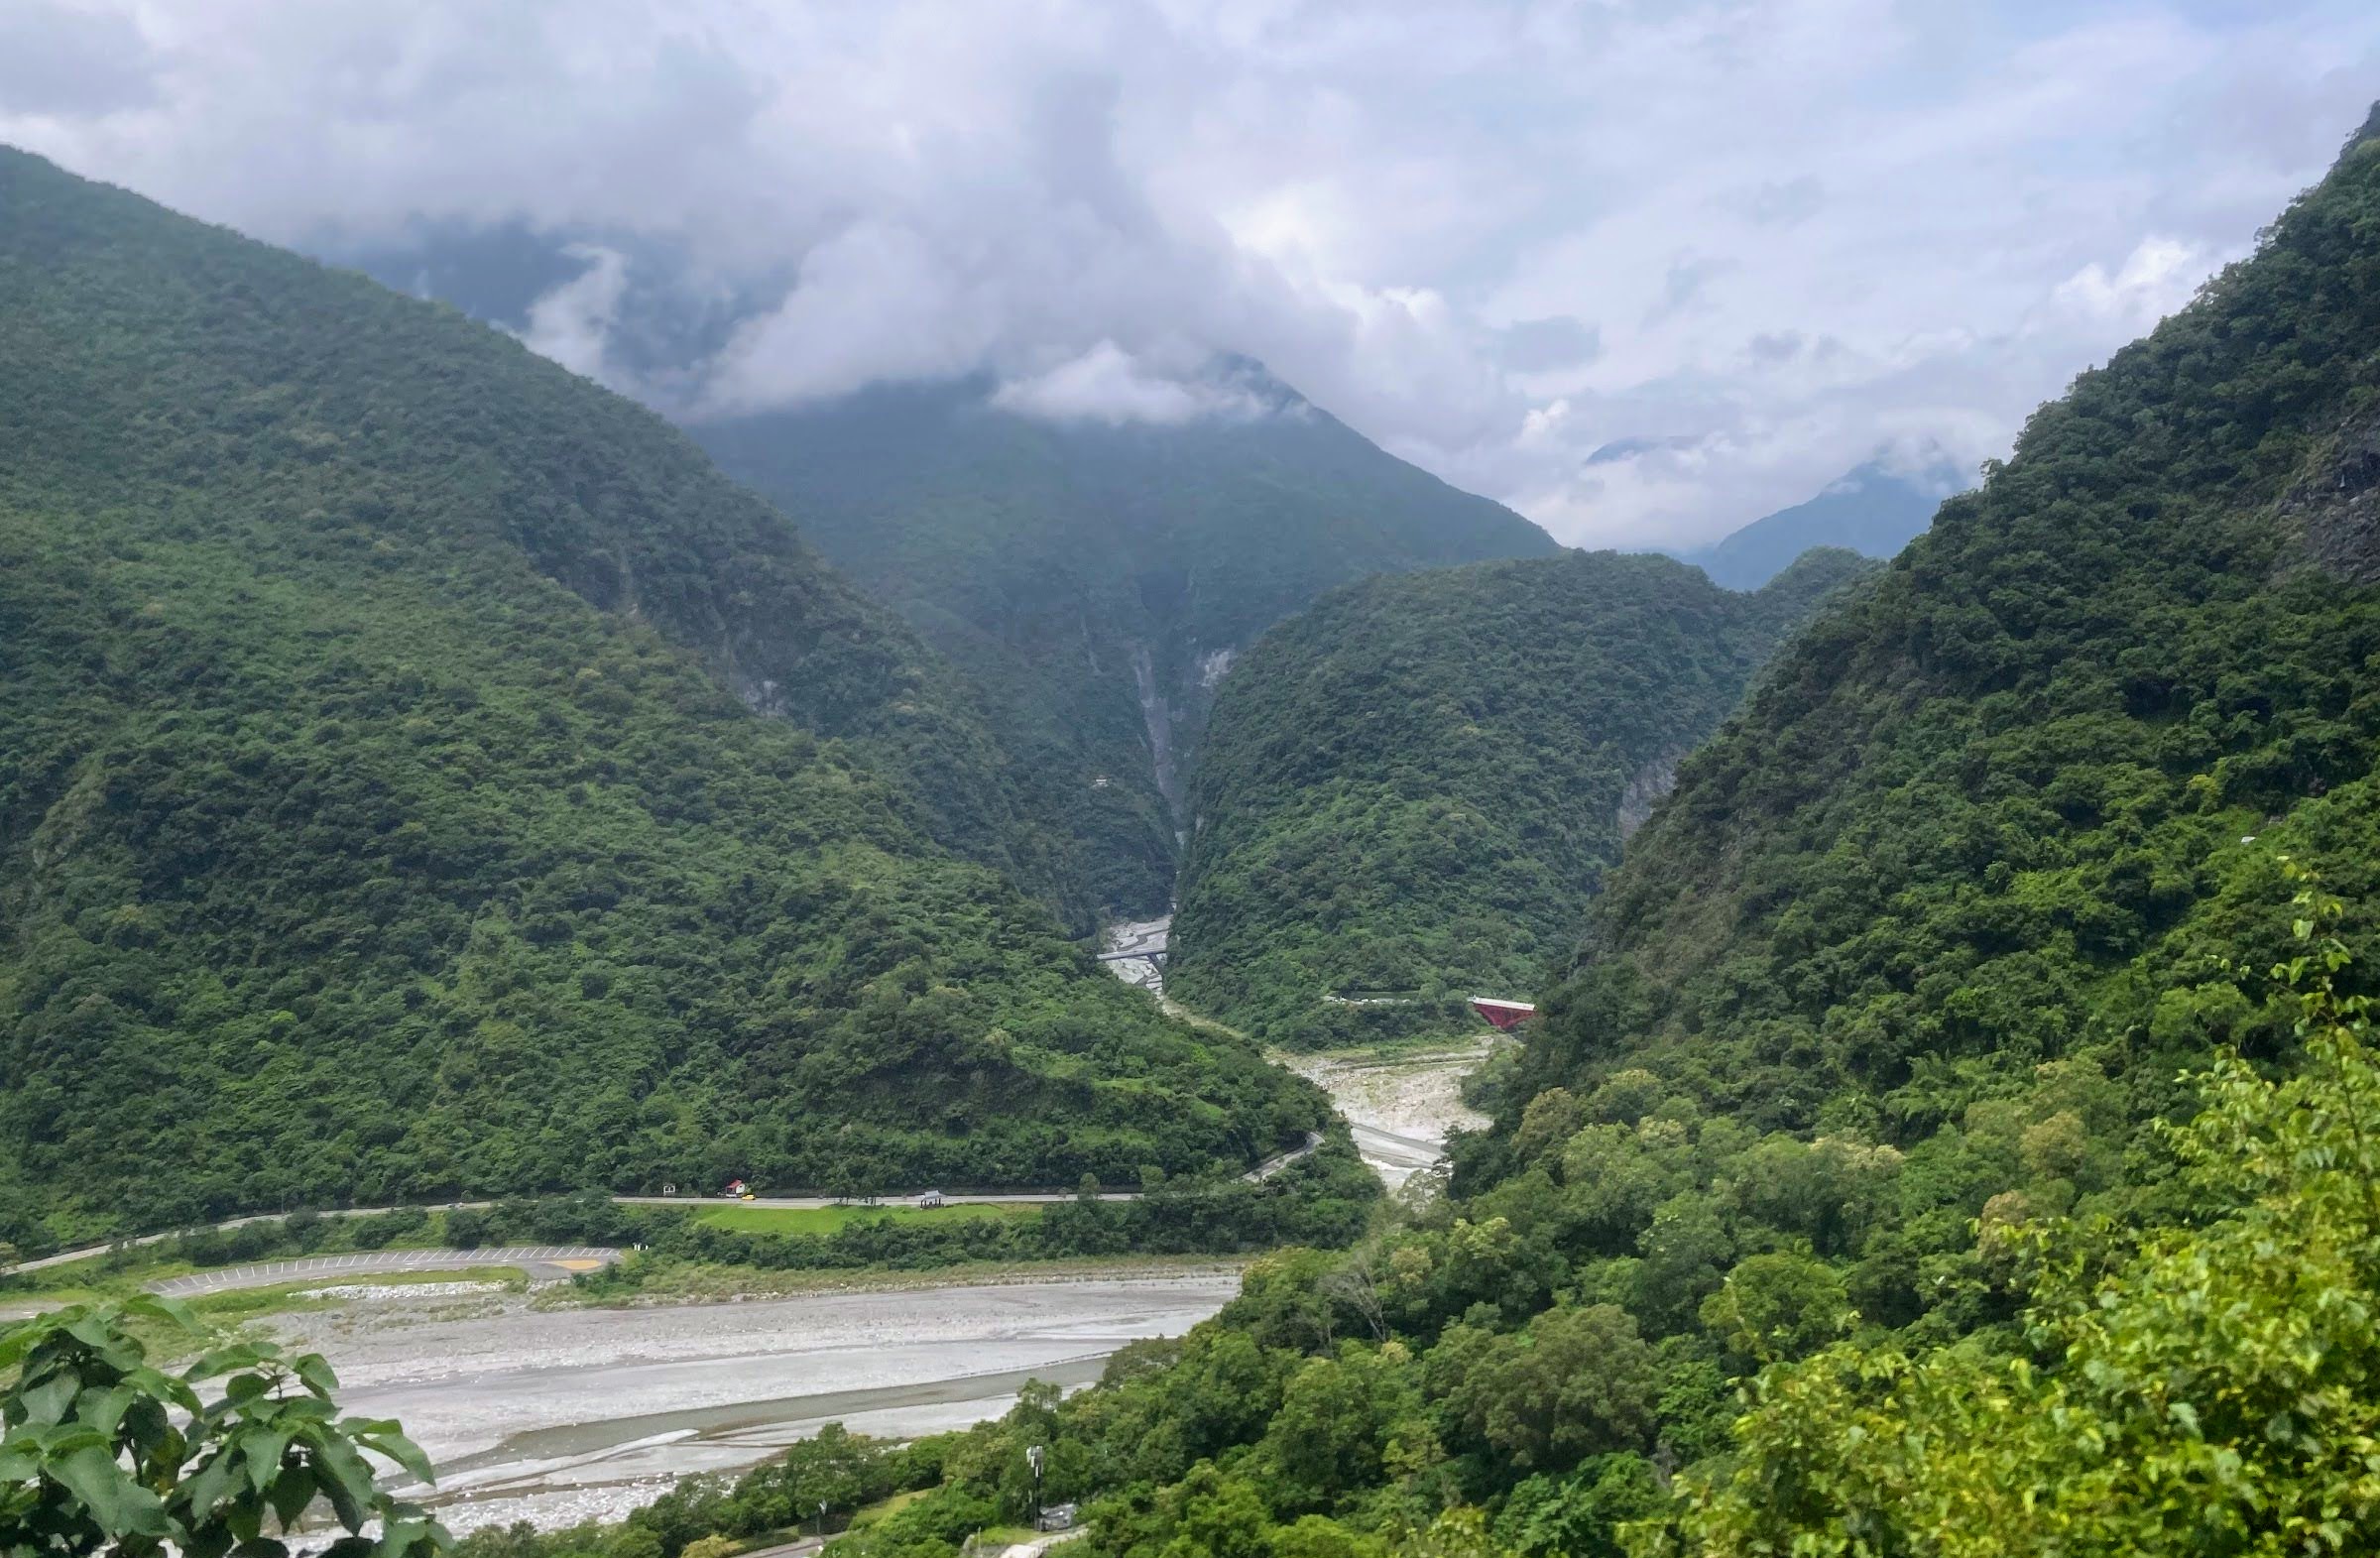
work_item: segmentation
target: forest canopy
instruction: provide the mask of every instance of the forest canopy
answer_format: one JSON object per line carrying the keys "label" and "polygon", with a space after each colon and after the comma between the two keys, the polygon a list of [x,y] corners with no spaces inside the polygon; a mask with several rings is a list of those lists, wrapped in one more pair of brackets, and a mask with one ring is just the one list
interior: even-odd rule
{"label": "forest canopy", "polygon": [[2373,1474],[2379,1084],[2371,1059],[2380,602],[2367,511],[2380,468],[2380,146],[2360,146],[2185,310],[2037,414],[2011,460],[1786,650],[1633,841],[1592,912],[1588,948],[1546,997],[1514,1071],[1494,1077],[1496,1128],[1459,1142],[1455,1190],[1342,1253],[1280,1252],[1251,1266],[1239,1300],[1189,1337],[1122,1355],[1101,1389],[1019,1407],[941,1451],[938,1490],[850,1540],[852,1558],[951,1558],[970,1521],[1015,1504],[1029,1445],[1048,1445],[1049,1498],[1093,1498],[1089,1558],[1390,1558],[1884,1554],[2361,1552],[2380,1544]]}
{"label": "forest canopy", "polygon": [[1178,1025],[1101,970],[1014,882],[1058,891],[945,666],[819,563],[782,517],[728,482],[661,420],[461,317],[2,152],[0,161],[0,1240],[34,1252],[74,1237],[262,1208],[751,1179],[777,1186],[1047,1185],[1240,1168],[1327,1121],[1321,1097],[1239,1042]]}
{"label": "forest canopy", "polygon": [[1333,593],[1269,631],[1226,678],[1190,796],[1193,830],[1172,936],[1169,984],[1173,993],[1273,1042],[1316,1046],[1445,1021],[1448,1003],[1473,993],[1527,994],[1573,945],[1593,894],[1686,753],[1718,727],[1776,645],[1837,590],[1871,566],[1847,551],[1818,550],[1756,593],[1722,591],[1694,568],[1659,556],[1581,552],[1373,578]]}
{"label": "forest canopy", "polygon": [[725,469],[799,515],[818,547],[968,672],[996,737],[1015,761],[1027,815],[1072,845],[1083,891],[1108,909],[1134,917],[1162,912],[1173,898],[1186,785],[1197,769],[1209,703],[1225,667],[1267,627],[1332,587],[1369,574],[1554,551],[1552,539],[1518,515],[1393,458],[1248,361],[1214,365],[1245,414],[1159,426],[1061,424],[997,409],[989,381],[875,389],[834,405],[705,424],[694,432]]}

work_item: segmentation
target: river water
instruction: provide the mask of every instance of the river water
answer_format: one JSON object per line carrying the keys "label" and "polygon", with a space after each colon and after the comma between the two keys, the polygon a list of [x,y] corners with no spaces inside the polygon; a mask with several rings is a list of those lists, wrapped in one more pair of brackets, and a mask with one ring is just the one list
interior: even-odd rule
{"label": "river water", "polygon": [[1236,1272],[1215,1272],[863,1291],[694,1306],[539,1311],[518,1296],[380,1297],[335,1309],[278,1317],[273,1325],[294,1348],[323,1352],[341,1378],[341,1407],[362,1416],[399,1418],[441,1471],[431,1502],[456,1530],[521,1519],[553,1528],[589,1518],[618,1518],[687,1473],[741,1470],[835,1420],[863,1432],[901,1437],[963,1426],[1004,1412],[1031,1378],[1074,1387],[1095,1380],[1109,1356],[1133,1339],[1180,1336],[1237,1292]]}

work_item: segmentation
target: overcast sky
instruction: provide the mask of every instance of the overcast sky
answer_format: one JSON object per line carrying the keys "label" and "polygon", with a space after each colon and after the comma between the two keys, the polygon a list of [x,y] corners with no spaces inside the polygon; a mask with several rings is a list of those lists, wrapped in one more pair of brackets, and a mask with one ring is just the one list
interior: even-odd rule
{"label": "overcast sky", "polygon": [[[259,236],[311,247],[400,237],[423,224],[524,222],[560,234],[637,235],[691,258],[676,284],[760,300],[716,355],[656,395],[695,415],[817,400],[872,382],[991,370],[1019,414],[1155,419],[1248,414],[1246,398],[1198,380],[1217,351],[1248,354],[1381,444],[1581,543],[1694,543],[1803,497],[1879,448],[1940,441],[1966,466],[2003,449],[2028,409],[2175,306],[2323,169],[2380,90],[2380,7],[2371,0],[1705,3],[1270,0],[971,0],[830,4],[718,0],[5,0],[0,5],[0,139]],[[621,379],[604,334],[634,260],[595,243],[582,278],[541,302],[533,336],[580,370]]]}

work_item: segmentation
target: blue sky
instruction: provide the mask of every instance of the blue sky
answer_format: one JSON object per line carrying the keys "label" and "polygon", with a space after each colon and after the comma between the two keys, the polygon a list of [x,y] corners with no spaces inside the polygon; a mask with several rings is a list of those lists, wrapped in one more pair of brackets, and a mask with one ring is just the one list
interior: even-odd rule
{"label": "blue sky", "polygon": [[[1247,353],[1387,447],[1585,543],[1695,543],[1805,496],[1879,449],[1942,446],[1966,465],[2002,450],[2029,408],[2177,305],[2324,167],[2380,90],[2380,8],[2365,4],[1966,4],[1825,0],[1655,5],[1612,0],[1352,4],[1310,0],[1013,0],[855,4],[220,0],[17,0],[0,10],[0,138],[260,236],[318,247],[508,222],[587,243],[529,332],[551,356],[690,417],[829,397],[874,381],[991,371],[1034,415],[1150,418],[1243,414],[1200,380],[1214,353]],[[610,333],[636,285],[738,300],[748,312],[715,355],[661,381],[630,369]],[[657,252],[683,257],[664,278],[636,274]]]}

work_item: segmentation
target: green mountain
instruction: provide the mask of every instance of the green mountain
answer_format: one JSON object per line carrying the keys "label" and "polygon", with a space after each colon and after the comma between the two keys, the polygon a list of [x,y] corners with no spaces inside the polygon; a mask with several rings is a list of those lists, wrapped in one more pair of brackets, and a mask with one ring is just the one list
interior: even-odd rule
{"label": "green mountain", "polygon": [[782,505],[832,562],[887,601],[972,676],[992,731],[1015,761],[1029,819],[1073,841],[1080,881],[1110,910],[1160,912],[1171,899],[1187,797],[1210,702],[1224,670],[1263,630],[1331,587],[1373,573],[1554,551],[1554,542],[1527,521],[1394,459],[1248,364],[1222,366],[1216,394],[1235,410],[1170,425],[1054,421],[1001,410],[983,383],[873,391],[821,410],[775,414],[691,429],[725,469]]}
{"label": "green mountain", "polygon": [[2380,152],[2367,147],[2289,211],[2256,256],[2224,272],[2196,302],[2040,411],[1979,492],[1955,498],[1868,592],[1819,624],[1781,659],[1742,718],[1682,768],[1677,792],[1641,834],[1597,913],[1587,963],[1556,997],[1531,1081],[1589,1081],[1608,1068],[1652,1061],[1712,1076],[1715,1100],[1759,1124],[1923,1138],[2051,1061],[2124,1074],[2148,1102],[2208,1043],[2188,996],[2213,943],[2279,953],[2275,924],[2244,906],[2269,898],[2276,852],[2320,857],[2351,897],[2374,886],[2372,768],[2380,611],[2365,589],[2380,563],[2371,512],[2380,399]]}
{"label": "green mountain", "polygon": [[1816,551],[1757,594],[1727,593],[1689,566],[1658,556],[1567,551],[1557,556],[1372,578],[1334,592],[1266,633],[1222,685],[1190,799],[1194,823],[1168,965],[1168,991],[1274,1043],[1323,1043],[1444,1019],[1448,1003],[1471,993],[1525,994],[1572,945],[1599,880],[1669,783],[1677,763],[1734,707],[1757,667],[1832,590],[1870,566],[1846,551]]}
{"label": "green mountain", "polygon": [[1342,1255],[1287,1253],[1259,1262],[1219,1322],[1119,1365],[1103,1388],[1029,1402],[943,1451],[943,1486],[841,1549],[857,1558],[940,1558],[1028,1482],[1025,1448],[1046,1446],[1046,1498],[1101,1497],[1084,1558],[1622,1554],[2185,1554],[2371,1550],[2380,1540],[2367,1447],[2380,1427],[2380,1197],[2370,1010],[2380,943],[2380,113],[2335,170],[2188,306],[2033,417],[2008,461],[1785,650],[1636,836],[1592,911],[1590,949],[1548,996],[1516,1069],[1490,1076],[1497,1129],[1462,1143],[1455,1192]]}
{"label": "green mountain", "polygon": [[1168,1023],[1105,974],[999,872],[1051,881],[1050,853],[1016,814],[998,756],[945,667],[665,423],[462,316],[0,153],[0,1239],[31,1247],[77,1232],[269,1206],[672,1181],[1059,1183],[1245,1162],[1322,1119],[1318,1098],[1242,1047]]}
{"label": "green mountain", "polygon": [[1814,498],[1756,520],[1708,546],[1669,553],[1697,566],[1723,587],[1740,590],[1759,588],[1812,547],[1841,547],[1871,558],[1888,558],[1926,530],[1942,500],[1968,485],[1968,476],[1957,466],[1939,457],[1913,472],[1885,460],[1868,461],[1838,479]]}

